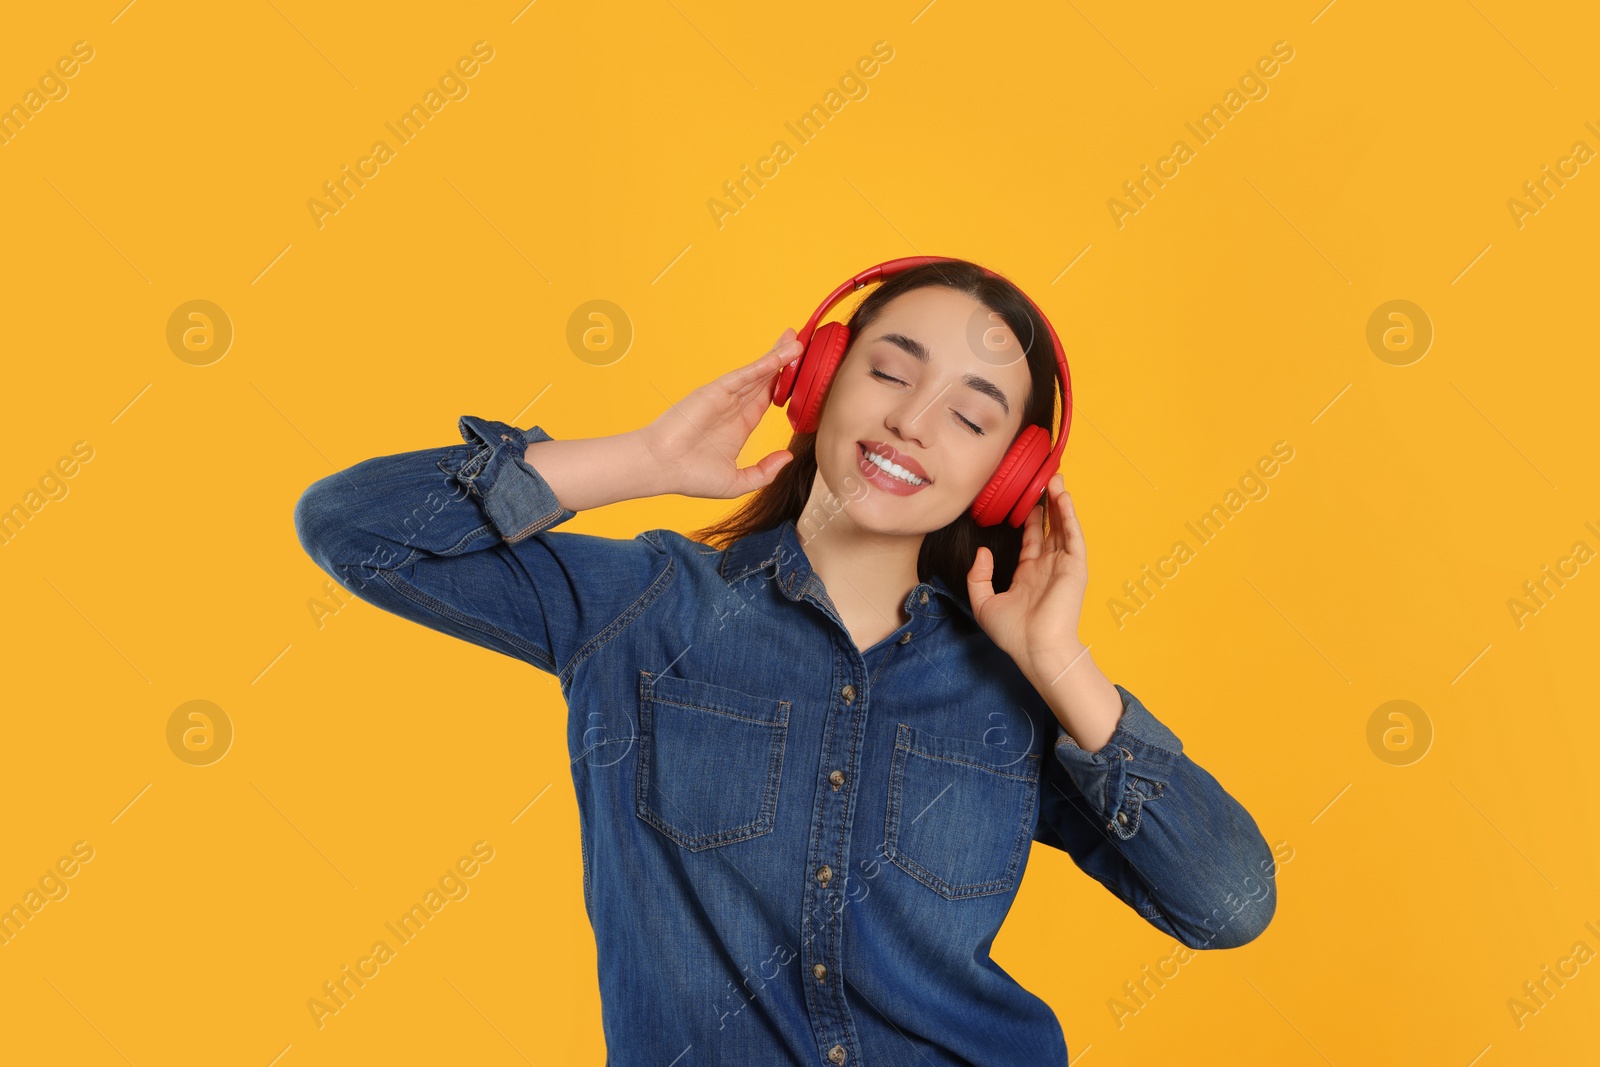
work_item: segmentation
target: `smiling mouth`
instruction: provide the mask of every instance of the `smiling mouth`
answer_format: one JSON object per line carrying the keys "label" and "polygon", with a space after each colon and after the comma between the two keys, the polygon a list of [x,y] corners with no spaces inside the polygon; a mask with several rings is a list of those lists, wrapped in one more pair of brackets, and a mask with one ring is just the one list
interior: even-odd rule
{"label": "smiling mouth", "polygon": [[857,447],[859,454],[864,461],[871,464],[886,475],[910,487],[920,487],[931,484],[931,479],[921,478],[902,467],[869,450],[858,441]]}

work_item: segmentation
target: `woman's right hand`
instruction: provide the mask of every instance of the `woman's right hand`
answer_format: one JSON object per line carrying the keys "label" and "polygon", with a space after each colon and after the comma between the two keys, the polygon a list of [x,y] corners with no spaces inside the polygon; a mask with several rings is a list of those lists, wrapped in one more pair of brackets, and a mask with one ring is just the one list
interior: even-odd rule
{"label": "woman's right hand", "polygon": [[768,485],[782,466],[794,458],[786,448],[770,453],[753,466],[739,468],[736,463],[740,452],[771,403],[772,380],[784,364],[799,356],[801,349],[793,329],[787,327],[772,350],[755,361],[735,369],[694,390],[640,431],[659,469],[664,472],[668,484],[658,491],[705,498],[735,498]]}

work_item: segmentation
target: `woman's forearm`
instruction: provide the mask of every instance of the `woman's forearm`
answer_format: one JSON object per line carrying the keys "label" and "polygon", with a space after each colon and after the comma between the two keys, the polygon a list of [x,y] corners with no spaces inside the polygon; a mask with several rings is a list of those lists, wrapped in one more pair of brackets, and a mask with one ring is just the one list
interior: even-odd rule
{"label": "woman's forearm", "polygon": [[549,440],[530,443],[523,454],[524,461],[541,475],[555,493],[561,505],[577,513],[626,500],[650,497],[675,492],[674,483],[652,452],[641,430],[616,435],[568,440]]}
{"label": "woman's forearm", "polygon": [[1058,721],[1080,747],[1089,752],[1098,752],[1109,742],[1122,713],[1122,700],[1115,687],[1097,666],[1084,645],[1066,650],[1045,664],[1030,662],[1020,665],[1024,674],[1043,698]]}

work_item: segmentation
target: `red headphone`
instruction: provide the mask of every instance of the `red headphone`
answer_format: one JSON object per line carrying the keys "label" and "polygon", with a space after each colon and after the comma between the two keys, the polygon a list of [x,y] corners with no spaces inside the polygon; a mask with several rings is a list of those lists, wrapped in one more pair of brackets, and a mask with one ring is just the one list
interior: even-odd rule
{"label": "red headphone", "polygon": [[[907,269],[936,262],[962,262],[949,257],[915,256],[890,260],[867,269],[838,286],[814,312],[796,337],[804,347],[800,356],[783,367],[774,381],[770,399],[775,406],[788,405],[786,414],[797,432],[815,433],[829,385],[851,341],[847,325],[840,322],[816,323],[845,296],[871,283],[885,281]],[[1052,325],[1036,304],[1024,294],[1051,334],[1062,392],[1062,430],[1052,449],[1048,430],[1033,423],[1024,427],[971,507],[971,514],[979,526],[994,526],[1006,520],[1013,527],[1022,527],[1033,507],[1042,499],[1048,481],[1058,469],[1070,427],[1072,411],[1072,393],[1069,370],[1063,347]],[[986,276],[1006,280],[995,272],[980,267]]]}

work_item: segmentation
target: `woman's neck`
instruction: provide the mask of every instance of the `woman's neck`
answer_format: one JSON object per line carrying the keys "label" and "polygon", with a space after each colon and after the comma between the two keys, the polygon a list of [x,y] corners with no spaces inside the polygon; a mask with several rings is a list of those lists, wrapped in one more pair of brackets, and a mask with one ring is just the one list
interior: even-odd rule
{"label": "woman's neck", "polygon": [[822,582],[830,599],[853,633],[858,629],[892,631],[905,621],[903,606],[908,593],[919,581],[917,564],[925,534],[899,535],[863,531],[853,523],[819,480],[803,516],[828,516],[819,520],[800,520],[795,530],[811,567]]}

